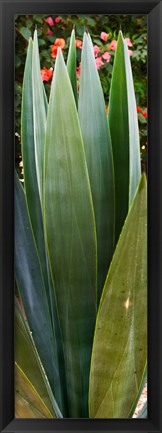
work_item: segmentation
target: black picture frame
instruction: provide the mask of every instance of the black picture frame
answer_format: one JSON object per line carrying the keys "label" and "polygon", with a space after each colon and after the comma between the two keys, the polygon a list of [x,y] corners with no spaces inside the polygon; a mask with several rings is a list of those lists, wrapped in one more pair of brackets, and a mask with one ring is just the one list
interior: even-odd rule
{"label": "black picture frame", "polygon": [[[76,432],[124,432],[162,432],[162,367],[162,323],[161,319],[162,315],[162,256],[162,153],[161,149],[162,143],[162,1],[153,0],[97,1],[55,1],[51,0],[27,1],[16,1],[0,0],[1,34],[0,38],[1,70],[1,124],[0,169],[0,362],[0,431],[8,433],[22,432]],[[148,168],[148,362],[148,419],[95,419],[66,419],[60,420],[40,419],[14,419],[14,53],[14,14],[27,14],[51,13],[60,15],[64,13],[71,14],[87,13],[116,14],[148,14],[148,20]]]}

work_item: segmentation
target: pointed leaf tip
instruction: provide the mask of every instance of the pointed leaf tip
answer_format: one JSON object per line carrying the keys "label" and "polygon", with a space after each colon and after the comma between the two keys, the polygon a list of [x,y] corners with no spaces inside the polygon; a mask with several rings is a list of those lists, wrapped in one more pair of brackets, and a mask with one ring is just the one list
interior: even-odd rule
{"label": "pointed leaf tip", "polygon": [[59,45],[58,48],[56,59],[55,68],[55,74],[58,67],[58,63],[59,61],[65,64],[64,59],[61,48],[60,47]]}
{"label": "pointed leaf tip", "polygon": [[77,78],[76,69],[77,65],[76,52],[75,33],[74,27],[71,33],[70,43],[67,60],[67,68],[73,91],[75,99],[76,105],[77,107],[78,105],[78,97],[77,82]]}
{"label": "pointed leaf tip", "polygon": [[118,38],[122,38],[123,41],[123,38],[124,40],[123,35],[121,28],[119,31],[119,35]]}
{"label": "pointed leaf tip", "polygon": [[28,46],[32,47],[33,46],[33,42],[32,37],[30,37],[28,42]]}
{"label": "pointed leaf tip", "polygon": [[146,173],[142,173],[140,182],[139,186],[139,190],[141,190],[145,187],[147,186],[147,180]]}

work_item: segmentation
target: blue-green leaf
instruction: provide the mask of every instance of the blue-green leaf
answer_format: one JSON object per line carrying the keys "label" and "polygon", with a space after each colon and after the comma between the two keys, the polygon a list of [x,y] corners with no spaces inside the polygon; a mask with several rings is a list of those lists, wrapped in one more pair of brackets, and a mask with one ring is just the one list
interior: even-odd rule
{"label": "blue-green leaf", "polygon": [[33,46],[32,69],[32,73],[33,95],[33,107],[34,129],[34,133],[35,155],[36,169],[37,175],[38,187],[40,196],[40,200],[42,204],[43,179],[44,154],[45,137],[46,119],[46,105],[44,93],[44,87],[41,76],[40,71],[39,49],[38,46],[37,32],[35,29],[34,36]]}
{"label": "blue-green leaf", "polygon": [[[38,183],[35,158],[36,147],[35,142],[41,135],[38,123],[41,122],[43,130],[41,140],[39,143],[43,150],[44,144],[43,134],[45,133],[45,113],[48,107],[44,88],[42,82],[39,81],[40,69],[38,55],[38,49],[37,36],[35,31],[34,50],[33,52],[33,43],[30,39],[28,50],[25,68],[23,84],[22,113],[22,146],[24,175],[24,182],[26,197],[26,201],[33,234],[40,263],[48,304],[54,334],[56,335],[57,345],[57,350],[59,358],[60,382],[65,384],[64,362],[64,358],[61,341],[60,332],[54,294],[54,290],[49,267],[44,236],[44,231],[40,198],[38,187]],[[44,106],[41,113],[41,109],[37,105],[38,99]],[[66,393],[66,386],[64,386],[62,390],[65,395]],[[64,394],[64,402],[67,400]]]}
{"label": "blue-green leaf", "polygon": [[97,235],[98,259],[98,299],[99,301],[112,256],[114,247],[114,178],[112,150],[110,135],[106,115],[105,103],[102,89],[98,73],[95,62],[92,43],[89,35],[84,33],[83,46],[81,62],[81,77],[79,97],[78,110],[86,157],[90,179],[96,223]]}
{"label": "blue-green leaf", "polygon": [[96,243],[94,214],[90,187],[84,150],[75,101],[70,81],[61,51],[59,48],[55,66],[55,71],[52,84],[47,121],[45,155],[44,200],[44,220],[50,265],[55,285],[57,304],[65,357],[66,374],[69,405],[69,417],[88,417],[88,404],[87,400],[88,390],[89,370],[92,344],[96,313]]}
{"label": "blue-green leaf", "polygon": [[67,63],[67,68],[73,91],[76,103],[76,106],[78,103],[78,98],[77,85],[76,66],[76,55],[75,36],[75,30],[73,29],[71,34],[70,43],[68,54]]}
{"label": "blue-green leaf", "polygon": [[35,240],[39,256],[48,301],[50,307],[51,301],[51,297],[49,289],[49,284],[47,272],[47,264],[45,247],[44,242],[44,233],[40,198],[38,188],[35,159],[35,146],[34,131],[33,108],[33,93],[32,70],[33,48],[33,41],[30,39],[28,48],[23,81],[22,103],[21,126],[22,151],[24,175],[24,183],[27,205],[33,233]]}
{"label": "blue-green leaf", "polygon": [[60,381],[57,348],[57,344],[51,320],[42,274],[33,236],[26,206],[24,191],[16,174],[15,183],[15,271],[17,284],[32,335],[39,355],[56,400],[62,413],[64,413],[63,401],[62,401]]}

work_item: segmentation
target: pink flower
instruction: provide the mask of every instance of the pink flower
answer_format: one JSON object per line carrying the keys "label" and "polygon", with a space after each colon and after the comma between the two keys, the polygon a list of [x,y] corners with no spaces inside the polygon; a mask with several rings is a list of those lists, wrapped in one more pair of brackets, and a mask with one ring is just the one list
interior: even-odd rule
{"label": "pink flower", "polygon": [[61,17],[59,16],[55,18],[55,22],[58,23],[61,21]]}
{"label": "pink flower", "polygon": [[143,111],[142,113],[143,117],[147,118],[147,111]]}
{"label": "pink flower", "polygon": [[114,50],[115,52],[117,45],[117,41],[116,40],[112,40],[109,46],[110,51],[111,50]]}
{"label": "pink flower", "polygon": [[52,30],[49,28],[48,29],[47,35],[50,36],[54,35],[53,34]]}
{"label": "pink flower", "polygon": [[105,62],[109,62],[109,61],[111,57],[110,53],[106,52],[102,55],[102,57],[103,59],[107,61]]}
{"label": "pink flower", "polygon": [[66,42],[65,41],[63,38],[58,38],[54,41],[56,42],[52,45],[51,46],[52,53],[51,54],[52,57],[55,58],[57,57],[58,48],[59,46],[62,50],[62,53]]}
{"label": "pink flower", "polygon": [[76,48],[80,48],[81,50],[82,46],[82,41],[78,39],[76,39],[75,42]]}
{"label": "pink flower", "polygon": [[133,45],[130,39],[131,38],[125,38],[125,39],[127,46],[132,47]]}
{"label": "pink flower", "polygon": [[53,17],[49,17],[45,19],[45,22],[49,24],[51,27],[54,26],[54,22],[52,18]]}
{"label": "pink flower", "polygon": [[52,68],[48,69],[45,67],[40,71],[41,73],[42,81],[49,81],[53,74],[53,70]]}
{"label": "pink flower", "polygon": [[129,57],[130,56],[132,56],[133,52],[132,50],[128,50]]}
{"label": "pink flower", "polygon": [[96,44],[93,48],[95,58],[96,57],[97,57],[98,54],[100,49],[99,48]]}
{"label": "pink flower", "polygon": [[104,64],[102,60],[102,57],[101,56],[95,59],[96,62],[96,65],[97,69],[101,69],[99,68],[102,67]]}
{"label": "pink flower", "polygon": [[137,109],[137,113],[142,113],[142,108],[138,106],[135,108]]}
{"label": "pink flower", "polygon": [[109,34],[105,32],[101,32],[100,37],[102,40],[106,42],[109,36]]}

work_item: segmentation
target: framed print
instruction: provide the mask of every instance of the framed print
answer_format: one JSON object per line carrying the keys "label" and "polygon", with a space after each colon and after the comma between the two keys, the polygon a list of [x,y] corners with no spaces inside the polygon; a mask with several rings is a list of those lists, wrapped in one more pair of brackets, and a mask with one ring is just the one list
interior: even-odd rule
{"label": "framed print", "polygon": [[1,71],[2,75],[1,110],[1,218],[1,381],[1,432],[94,431],[134,431],[161,432],[161,426],[161,293],[161,121],[161,39],[162,1],[92,2],[6,2],[1,0]]}

